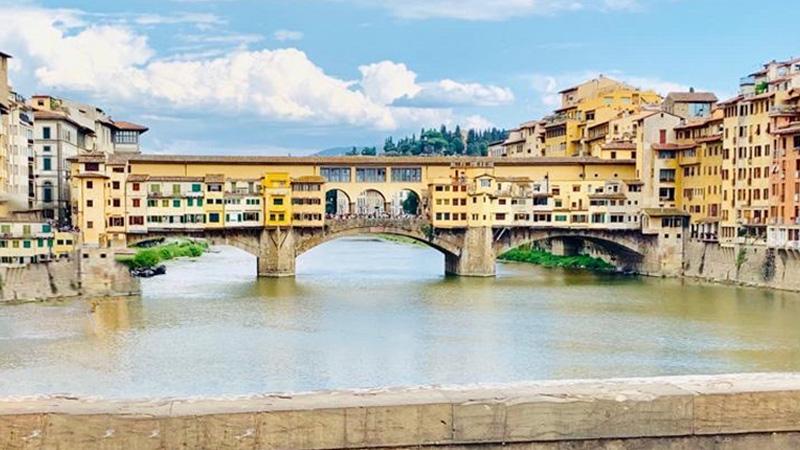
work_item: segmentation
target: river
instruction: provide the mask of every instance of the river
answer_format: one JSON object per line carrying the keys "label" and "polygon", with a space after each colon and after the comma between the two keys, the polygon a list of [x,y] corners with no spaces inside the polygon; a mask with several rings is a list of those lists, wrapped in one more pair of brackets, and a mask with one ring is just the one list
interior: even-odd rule
{"label": "river", "polygon": [[169,263],[167,276],[143,280],[141,297],[90,301],[82,300],[0,306],[0,396],[59,394],[113,398],[210,395],[215,396],[382,386],[511,382],[525,380],[800,370],[800,294],[688,282],[679,280],[629,277],[541,268],[522,264],[500,264],[494,280],[443,277],[443,256],[425,247],[365,238],[347,238],[325,244],[298,258],[296,279],[255,279],[255,259],[237,249],[222,247],[196,261],[185,260]]}

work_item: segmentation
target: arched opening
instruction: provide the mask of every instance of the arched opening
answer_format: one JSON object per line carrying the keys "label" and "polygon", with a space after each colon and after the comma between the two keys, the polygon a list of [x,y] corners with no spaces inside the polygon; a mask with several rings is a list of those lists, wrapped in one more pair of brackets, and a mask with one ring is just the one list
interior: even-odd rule
{"label": "arched opening", "polygon": [[360,216],[365,216],[372,217],[384,215],[386,212],[386,200],[383,194],[376,190],[372,189],[368,189],[360,193],[356,201],[356,214]]}
{"label": "arched opening", "polygon": [[326,214],[329,216],[336,217],[351,214],[351,202],[349,196],[343,191],[339,189],[333,189],[326,192]]}
{"label": "arched opening", "polygon": [[390,212],[393,217],[402,217],[406,216],[415,217],[420,215],[421,211],[421,201],[419,195],[411,189],[403,189],[395,194],[393,197],[390,208]]}

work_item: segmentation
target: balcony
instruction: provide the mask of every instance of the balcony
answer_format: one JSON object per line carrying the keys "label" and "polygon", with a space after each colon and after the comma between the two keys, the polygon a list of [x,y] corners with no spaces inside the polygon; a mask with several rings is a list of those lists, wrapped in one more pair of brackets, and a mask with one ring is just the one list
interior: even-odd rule
{"label": "balcony", "polygon": [[755,77],[751,75],[746,77],[741,77],[739,83],[740,86],[744,86],[755,85]]}

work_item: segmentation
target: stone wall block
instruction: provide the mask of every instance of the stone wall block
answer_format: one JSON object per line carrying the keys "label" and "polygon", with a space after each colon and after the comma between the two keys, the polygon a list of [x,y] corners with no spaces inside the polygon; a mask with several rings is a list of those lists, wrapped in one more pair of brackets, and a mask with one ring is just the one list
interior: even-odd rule
{"label": "stone wall block", "polygon": [[375,407],[351,408],[347,410],[345,428],[347,448],[372,448],[408,445],[427,445],[447,443],[452,442],[452,407],[448,404],[429,404],[427,405],[414,405]]}

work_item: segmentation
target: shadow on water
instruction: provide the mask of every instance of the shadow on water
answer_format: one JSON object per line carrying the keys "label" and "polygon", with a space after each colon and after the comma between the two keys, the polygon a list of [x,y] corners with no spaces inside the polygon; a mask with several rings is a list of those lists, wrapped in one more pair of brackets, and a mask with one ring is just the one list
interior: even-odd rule
{"label": "shadow on water", "polygon": [[800,298],[797,294],[671,280],[542,268],[521,264],[498,264],[498,278],[445,277],[443,255],[427,247],[365,238],[346,238],[316,248],[298,258],[296,279],[256,279],[256,259],[238,250],[221,247],[200,259],[171,262],[166,276],[143,280],[141,298],[0,306],[0,395],[52,393],[121,397],[242,394],[263,392],[394,385],[522,381],[532,379],[793,370],[800,370]]}

